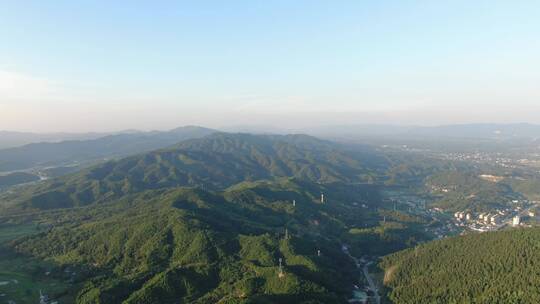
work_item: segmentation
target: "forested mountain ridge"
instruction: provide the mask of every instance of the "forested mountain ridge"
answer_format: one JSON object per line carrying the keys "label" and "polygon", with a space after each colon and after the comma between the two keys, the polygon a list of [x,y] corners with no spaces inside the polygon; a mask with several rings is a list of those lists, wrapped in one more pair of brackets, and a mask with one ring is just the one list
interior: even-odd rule
{"label": "forested mountain ridge", "polygon": [[156,131],[152,132],[139,132],[110,135],[88,140],[72,140],[57,142],[48,142],[34,143],[19,147],[0,150],[0,171],[6,171],[27,169],[37,166],[45,166],[58,165],[73,162],[82,162],[102,159],[107,158],[126,156],[132,154],[136,154],[169,146],[183,140],[194,138],[199,138],[216,132],[216,130],[192,126],[186,126],[167,131],[160,132]]}
{"label": "forested mountain ridge", "polygon": [[[4,149],[27,145],[28,144],[40,142],[56,142],[72,140],[89,140],[114,134],[108,133],[98,133],[94,132],[88,133],[42,133],[22,132],[14,131],[0,130],[0,149]],[[128,133],[127,131],[116,132],[116,134]]]}
{"label": "forested mountain ridge", "polygon": [[[187,140],[173,147],[104,163],[71,175],[49,181],[30,188],[15,198],[16,204],[25,208],[38,209],[62,208],[92,204],[115,199],[127,194],[153,189],[183,186],[199,186],[219,190],[240,182],[291,176],[321,183],[340,182],[364,182],[373,180],[377,172],[384,172],[387,161],[384,156],[376,156],[370,151],[358,152],[335,147],[335,144],[304,135],[290,135],[284,136],[217,133],[200,139]],[[370,161],[363,161],[365,156]]]}
{"label": "forested mountain ridge", "polygon": [[384,257],[380,265],[386,272],[385,283],[390,289],[390,298],[395,304],[408,303],[534,303],[540,303],[540,282],[538,272],[540,268],[540,228],[529,228],[469,235],[431,242]]}
{"label": "forested mountain ridge", "polygon": [[[275,182],[242,183],[223,192],[212,192],[195,188],[183,188],[152,190],[130,195],[109,204],[66,210],[53,216],[42,218],[43,225],[52,225],[48,232],[15,241],[12,245],[18,252],[47,259],[62,267],[70,267],[80,275],[74,277],[81,290],[76,295],[76,303],[217,303],[343,303],[350,290],[350,285],[355,279],[353,262],[342,254],[339,239],[349,221],[361,216],[362,208],[354,208],[348,202],[352,197],[332,198],[332,204],[320,204],[318,195],[325,186],[293,179],[285,179]],[[283,276],[279,276],[279,257],[283,262]]]}

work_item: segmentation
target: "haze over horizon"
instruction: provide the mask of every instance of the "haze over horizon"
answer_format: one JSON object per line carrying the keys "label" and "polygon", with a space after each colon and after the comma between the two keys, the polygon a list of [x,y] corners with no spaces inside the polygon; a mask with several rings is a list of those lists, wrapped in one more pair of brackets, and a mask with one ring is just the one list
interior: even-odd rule
{"label": "haze over horizon", "polygon": [[127,129],[162,130],[184,125],[200,125],[213,128],[248,125],[270,126],[290,129],[339,124],[439,125],[462,123],[540,123],[540,92],[537,88],[540,78],[540,20],[540,4],[535,1],[454,1],[450,3],[411,1],[397,3],[381,2],[342,1],[338,4],[322,1],[227,2],[138,4],[125,1],[84,3],[64,1],[46,4],[38,1],[0,3],[0,130],[43,132],[105,132]]}

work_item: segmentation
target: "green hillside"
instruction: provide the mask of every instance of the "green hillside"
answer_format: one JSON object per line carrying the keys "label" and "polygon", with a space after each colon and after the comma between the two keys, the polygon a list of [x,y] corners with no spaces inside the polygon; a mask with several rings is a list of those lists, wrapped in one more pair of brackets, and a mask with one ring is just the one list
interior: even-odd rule
{"label": "green hillside", "polygon": [[53,179],[4,200],[14,202],[26,209],[50,209],[80,206],[114,200],[126,194],[148,190],[184,186],[197,186],[216,190],[223,189],[240,182],[281,177],[294,177],[322,183],[371,181],[378,174],[384,174],[386,159],[371,152],[349,151],[328,142],[304,135],[273,136],[219,133],[200,139],[185,141],[172,148],[152,152],[115,161],[111,161],[59,179]]}
{"label": "green hillside", "polygon": [[489,233],[475,234],[427,243],[392,255],[386,256],[380,264],[385,271],[385,284],[390,288],[389,297],[395,303],[506,303],[540,303],[540,277],[538,271],[540,267],[540,228],[531,228]]}
{"label": "green hillside", "polygon": [[540,201],[540,180],[536,178],[523,179],[509,178],[504,180],[504,182],[511,186],[514,191],[522,193],[527,199],[536,201]]}
{"label": "green hillside", "polygon": [[434,206],[454,211],[464,210],[479,211],[485,211],[506,206],[511,200],[524,197],[520,193],[514,192],[511,186],[503,182],[493,182],[481,179],[476,174],[465,171],[446,171],[429,176],[425,182],[426,186],[431,193],[437,196]]}
{"label": "green hillside", "polygon": [[[50,227],[48,232],[18,240],[11,245],[17,252],[45,259],[61,267],[71,267],[78,273],[76,280],[82,286],[76,296],[78,303],[172,303],[176,301],[183,303],[300,303],[341,303],[347,298],[352,284],[357,280],[351,260],[341,253],[339,238],[346,229],[348,221],[362,217],[363,211],[333,197],[331,204],[319,204],[318,195],[324,188],[301,181],[285,179],[275,183],[265,182],[238,185],[222,193],[215,193],[197,189],[153,190],[130,196],[107,205],[65,210],[41,218],[41,225]],[[284,276],[279,278],[278,258],[283,258]],[[317,250],[321,250],[322,256],[317,256]],[[285,240],[285,227],[289,236]],[[292,207],[292,199],[297,203]]]}

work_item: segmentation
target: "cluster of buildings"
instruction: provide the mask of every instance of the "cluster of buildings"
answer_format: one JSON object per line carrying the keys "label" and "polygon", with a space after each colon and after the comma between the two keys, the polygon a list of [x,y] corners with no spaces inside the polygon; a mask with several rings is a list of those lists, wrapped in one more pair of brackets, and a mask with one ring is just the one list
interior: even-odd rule
{"label": "cluster of buildings", "polygon": [[438,157],[447,160],[460,161],[464,161],[476,163],[485,163],[496,164],[504,168],[516,168],[518,163],[525,161],[529,162],[529,159],[521,160],[517,160],[513,157],[509,156],[505,156],[500,153],[478,152],[468,153],[470,152],[459,152],[455,153],[449,152],[439,153]]}
{"label": "cluster of buildings", "polygon": [[456,212],[454,215],[454,217],[458,220],[471,220],[472,216],[471,213],[461,212]]}
{"label": "cluster of buildings", "polygon": [[457,226],[467,227],[473,230],[482,232],[483,231],[496,230],[507,224],[516,227],[522,225],[522,216],[534,217],[534,212],[529,210],[528,212],[522,211],[519,207],[515,210],[498,210],[490,212],[479,213],[465,212],[458,212],[454,213],[454,217]]}

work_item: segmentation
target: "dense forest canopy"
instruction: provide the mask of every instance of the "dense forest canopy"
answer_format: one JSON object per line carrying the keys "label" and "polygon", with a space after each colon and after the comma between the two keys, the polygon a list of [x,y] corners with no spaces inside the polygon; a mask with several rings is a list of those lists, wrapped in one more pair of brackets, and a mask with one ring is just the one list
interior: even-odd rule
{"label": "dense forest canopy", "polygon": [[389,298],[396,303],[540,303],[540,276],[538,272],[540,268],[540,228],[518,229],[498,232],[475,234],[426,243],[385,257],[379,265],[385,270],[385,283],[390,289]]}

